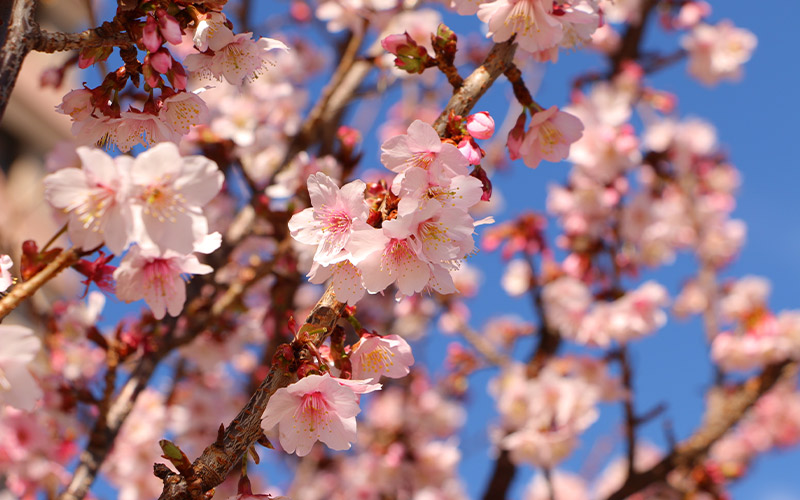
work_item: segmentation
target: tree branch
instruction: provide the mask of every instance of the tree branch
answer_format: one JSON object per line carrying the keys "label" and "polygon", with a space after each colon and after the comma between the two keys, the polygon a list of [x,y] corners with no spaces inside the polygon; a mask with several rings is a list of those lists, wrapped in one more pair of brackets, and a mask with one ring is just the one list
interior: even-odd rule
{"label": "tree branch", "polygon": [[15,286],[10,292],[0,299],[0,322],[24,300],[31,296],[41,287],[56,276],[65,269],[76,263],[83,254],[82,252],[73,248],[71,248],[63,251],[45,267],[28,280]]}
{"label": "tree branch", "polygon": [[1,17],[5,20],[0,28],[0,119],[2,119],[8,100],[13,89],[23,60],[31,49],[31,40],[30,36],[36,28],[34,17],[35,2],[31,0],[14,0],[10,3],[4,2],[0,10]]}
{"label": "tree branch", "polygon": [[464,80],[462,85],[452,96],[444,111],[432,125],[441,137],[445,132],[448,118],[451,112],[462,116],[469,113],[480,98],[491,86],[494,82],[510,65],[516,49],[516,45],[511,40],[494,45],[481,66],[476,69]]}
{"label": "tree branch", "polygon": [[654,483],[665,480],[669,472],[678,467],[690,467],[707,452],[710,447],[734,426],[755,403],[780,380],[795,376],[797,372],[797,364],[788,361],[767,366],[762,373],[751,378],[730,394],[720,398],[720,408],[709,407],[704,424],[690,437],[681,443],[657,464],[648,470],[635,473],[629,477],[619,490],[610,495],[607,500],[622,500]]}

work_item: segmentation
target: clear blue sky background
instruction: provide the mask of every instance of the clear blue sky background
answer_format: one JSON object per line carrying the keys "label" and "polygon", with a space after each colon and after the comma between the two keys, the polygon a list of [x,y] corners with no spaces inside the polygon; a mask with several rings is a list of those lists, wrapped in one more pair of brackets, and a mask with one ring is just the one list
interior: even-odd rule
{"label": "clear blue sky background", "polygon": [[[653,86],[678,94],[680,115],[702,117],[717,126],[719,140],[742,174],[743,182],[734,216],[748,223],[748,238],[742,255],[727,272],[727,276],[764,275],[773,283],[771,304],[775,310],[800,308],[800,233],[797,162],[795,157],[800,129],[797,124],[800,105],[793,93],[800,71],[795,45],[796,22],[791,16],[757,12],[768,7],[744,0],[713,1],[712,22],[727,18],[757,34],[759,44],[751,61],[745,66],[745,77],[739,84],[724,83],[710,90],[689,78],[683,62],[649,79]],[[699,425],[703,407],[703,396],[710,381],[708,350],[699,321],[680,323],[672,321],[656,335],[635,343],[632,349],[637,409],[642,412],[662,402],[668,403],[667,417],[672,421],[678,438],[685,438]],[[460,469],[471,498],[480,497],[493,465],[484,428],[495,418],[494,403],[485,388],[492,373],[484,372],[472,379],[468,422],[461,434],[463,456]],[[735,499],[800,500],[800,450],[771,453],[757,461],[747,478],[738,482],[731,490]],[[493,180],[506,199],[505,209],[495,217],[501,222],[527,209],[544,211],[547,184],[565,180],[569,167],[544,163],[536,170],[528,169],[520,162],[514,164],[510,175],[497,175]],[[510,299],[498,284],[503,270],[498,254],[480,254],[472,261],[485,275],[479,299],[470,302],[475,327],[497,312],[517,314],[534,322],[535,318],[528,298]],[[545,67],[546,74],[536,98],[542,105],[566,104],[571,77],[587,68],[601,68],[600,60],[592,54],[563,52],[560,63]],[[620,408],[616,405],[605,405],[600,420],[583,436],[583,445],[563,467],[578,472],[596,440],[605,435],[619,436]],[[692,260],[683,256],[672,268],[651,274],[675,293],[677,285],[693,271]],[[502,116],[509,103],[510,87],[502,78],[476,109],[485,109]],[[427,341],[424,361],[433,369],[440,366],[446,346],[454,337],[437,336]],[[678,47],[678,36],[665,37],[652,28],[644,47],[671,49]],[[479,29],[478,19],[448,15],[444,20],[460,34]],[[378,165],[379,144],[373,132],[365,133],[365,165]],[[286,2],[254,2],[253,20],[261,20],[274,9],[285,10]],[[664,447],[660,418],[642,429],[645,438]],[[533,471],[523,467],[514,484],[511,498],[519,498]],[[272,470],[266,472],[274,480],[281,476]],[[623,453],[619,445],[612,456]],[[105,310],[108,320],[113,309]]]}

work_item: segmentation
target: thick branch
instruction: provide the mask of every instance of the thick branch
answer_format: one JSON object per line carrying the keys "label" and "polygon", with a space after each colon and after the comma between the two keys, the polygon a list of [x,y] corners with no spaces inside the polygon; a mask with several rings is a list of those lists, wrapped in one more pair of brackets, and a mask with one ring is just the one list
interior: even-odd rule
{"label": "thick branch", "polygon": [[630,476],[619,490],[609,496],[607,500],[623,500],[652,484],[665,480],[669,472],[679,467],[690,467],[707,452],[709,448],[730,430],[758,400],[763,395],[773,387],[779,380],[795,376],[797,372],[797,364],[788,362],[768,366],[761,374],[750,379],[732,393],[721,398],[721,408],[709,408],[703,425],[690,437],[681,443],[669,454],[653,467],[643,472],[637,472]]}
{"label": "thick branch", "polygon": [[78,249],[70,248],[61,252],[57,257],[44,268],[28,280],[15,286],[12,290],[0,300],[0,322],[4,318],[24,300],[31,296],[41,287],[56,276],[65,269],[76,263],[82,254]]}
{"label": "thick branch", "polygon": [[130,46],[134,44],[129,34],[123,31],[121,26],[113,22],[105,22],[99,27],[76,33],[49,32],[44,30],[39,30],[36,25],[30,43],[30,49],[35,51],[49,53],[70,50],[77,50],[86,48],[106,46]]}
{"label": "thick branch", "polygon": [[34,11],[34,0],[13,0],[13,2],[4,2],[0,10],[1,17],[4,21],[0,29],[0,118],[1,120],[9,98],[15,84],[20,68],[25,57],[31,49],[30,36],[35,30]]}
{"label": "thick branch", "polygon": [[[170,474],[164,480],[164,489],[159,499],[182,499],[189,500],[217,486],[225,479],[232,468],[240,463],[243,456],[262,434],[261,419],[270,397],[280,388],[289,385],[294,379],[277,369],[272,369],[245,406],[226,429],[221,439],[207,447],[199,458],[193,463],[194,479],[190,482],[186,477],[176,474]],[[306,319],[306,324],[325,328],[324,332],[316,335],[312,340],[317,347],[324,342],[344,309],[344,304],[336,301],[330,286]]]}
{"label": "thick branch", "polygon": [[433,125],[440,136],[445,133],[447,121],[451,111],[457,115],[466,115],[500,75],[504,73],[511,63],[517,46],[511,40],[493,46],[484,63],[465,79],[462,85],[449,101],[445,109],[446,113],[440,115]]}

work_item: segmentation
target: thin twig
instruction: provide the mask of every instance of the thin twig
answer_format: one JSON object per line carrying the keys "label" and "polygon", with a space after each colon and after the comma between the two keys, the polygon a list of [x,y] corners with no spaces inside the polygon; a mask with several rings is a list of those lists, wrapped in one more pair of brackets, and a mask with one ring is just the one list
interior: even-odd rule
{"label": "thin twig", "polygon": [[16,285],[10,292],[0,299],[0,322],[23,301],[35,293],[40,288],[50,280],[57,276],[60,272],[76,263],[83,254],[82,252],[74,248],[71,248],[63,251],[45,267],[28,280]]}

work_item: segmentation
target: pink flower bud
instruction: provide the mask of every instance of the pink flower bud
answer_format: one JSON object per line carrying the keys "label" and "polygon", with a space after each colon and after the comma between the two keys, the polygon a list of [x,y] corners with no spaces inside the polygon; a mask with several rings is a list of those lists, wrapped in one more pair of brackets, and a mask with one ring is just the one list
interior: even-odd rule
{"label": "pink flower bud", "polygon": [[525,136],[525,128],[526,114],[523,112],[518,118],[516,123],[509,133],[507,141],[507,146],[509,151],[510,159],[513,160],[519,159],[521,156],[520,148]]}
{"label": "pink flower bud", "polygon": [[159,30],[164,39],[170,43],[176,45],[181,43],[182,39],[182,35],[180,26],[177,20],[172,16],[166,13],[166,11],[162,9],[158,9],[156,13],[158,20]]}
{"label": "pink flower bud", "polygon": [[162,74],[166,73],[170,69],[172,65],[172,59],[169,53],[166,49],[162,48],[156,52],[149,54],[149,62],[153,69]]}
{"label": "pink flower bud", "polygon": [[479,112],[467,117],[466,127],[471,136],[477,139],[489,139],[493,135],[495,128],[495,124],[493,119],[488,112]]}
{"label": "pink flower bud", "polygon": [[388,52],[397,55],[400,48],[407,45],[416,45],[407,32],[406,33],[389,35],[381,40],[381,46]]}
{"label": "pink flower bud", "polygon": [[148,51],[153,52],[157,51],[161,47],[162,39],[158,32],[158,25],[155,19],[151,16],[147,16],[145,25],[142,36],[142,43],[144,44]]}
{"label": "pink flower bud", "polygon": [[472,143],[472,142],[464,138],[458,145],[458,149],[471,165],[478,165],[481,160],[481,156],[480,152]]}

